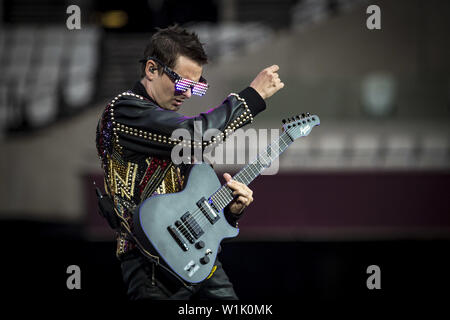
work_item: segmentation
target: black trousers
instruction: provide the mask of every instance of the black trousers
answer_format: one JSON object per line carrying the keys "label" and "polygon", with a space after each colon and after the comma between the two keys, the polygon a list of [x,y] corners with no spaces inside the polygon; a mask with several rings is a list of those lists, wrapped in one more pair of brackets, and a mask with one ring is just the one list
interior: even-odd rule
{"label": "black trousers", "polygon": [[217,258],[215,264],[217,268],[213,275],[208,279],[199,284],[188,286],[184,286],[172,276],[159,266],[156,266],[150,261],[135,250],[129,254],[122,260],[121,265],[123,279],[127,289],[127,294],[130,300],[139,300],[143,299],[160,300],[238,300],[232,284],[222,267],[222,265]]}

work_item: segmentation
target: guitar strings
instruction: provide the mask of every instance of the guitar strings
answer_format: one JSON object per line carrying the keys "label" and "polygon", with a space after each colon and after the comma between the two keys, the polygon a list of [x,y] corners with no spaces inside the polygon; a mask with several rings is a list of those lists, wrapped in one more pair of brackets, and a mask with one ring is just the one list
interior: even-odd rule
{"label": "guitar strings", "polygon": [[[195,232],[198,232],[205,227],[210,223],[207,217],[203,215],[200,208],[198,208],[192,212],[188,220],[193,220],[197,222],[198,227],[191,226]],[[271,144],[266,150],[269,160],[265,165],[268,165],[286,149],[293,140],[287,135],[285,131],[279,140],[284,144],[284,149],[276,155],[274,159],[271,159],[268,150],[270,150],[270,154],[273,154],[273,147],[280,145],[278,144]],[[233,200],[227,200],[225,195],[219,194],[224,190],[231,191],[231,189],[224,185],[213,194],[210,198],[214,197],[217,193],[217,200],[222,207],[218,212],[222,211],[225,206]],[[253,163],[257,163],[261,166],[259,170],[256,171],[256,175],[248,180],[246,184],[250,183],[261,171],[265,169],[264,165],[260,161],[260,156],[262,159],[265,155],[263,153],[257,157],[257,159],[240,171],[235,177],[242,174],[245,179],[245,170],[249,169],[252,170],[251,166]],[[180,225],[184,226],[183,230],[178,229],[181,233],[186,238],[190,237],[189,232],[189,228],[183,220]],[[289,139],[289,144],[284,141],[286,137]]]}
{"label": "guitar strings", "polygon": [[[258,157],[254,162],[259,164],[260,166],[259,170],[256,170],[256,175],[254,171],[251,164],[248,165],[235,176],[235,180],[239,181],[242,175],[242,182],[247,184],[253,180],[262,170],[264,166]],[[210,198],[215,198],[215,199],[221,207],[220,211],[234,198],[231,196],[232,192],[231,189],[225,186],[223,186],[213,194]],[[203,214],[199,215],[201,213],[201,209],[197,209],[192,212],[192,217],[200,220],[204,220],[209,221]],[[269,155],[269,160],[263,158],[266,156],[262,153],[260,156],[268,165],[272,160]],[[246,176],[246,171],[247,169],[251,170],[254,176],[253,179],[251,176],[249,177]],[[273,154],[273,147],[276,147],[272,145],[270,147],[271,154]],[[222,194],[226,189],[227,194]],[[228,199],[225,197],[229,196],[232,198]],[[203,227],[206,225],[201,221]],[[217,206],[213,201],[213,203],[217,208]],[[284,143],[286,141],[280,140]],[[283,144],[287,147],[286,143]]]}
{"label": "guitar strings", "polygon": [[[270,155],[273,155],[274,151],[273,148],[280,145],[279,143],[269,145],[265,151],[267,153],[262,153],[251,163],[244,168],[233,177],[237,180],[242,177],[242,181],[247,185],[259,175],[265,168],[267,166],[281,154],[294,140],[286,133],[293,130],[289,129],[283,133],[279,139],[282,143],[283,149],[278,148],[280,152],[272,160]],[[198,208],[192,211],[191,215],[187,220],[188,223],[192,220],[196,222],[197,226],[190,224],[190,227],[196,232],[198,232],[210,224],[210,222],[206,216],[202,212],[200,208]],[[215,198],[217,201],[221,208],[217,208],[219,213],[233,200],[232,196],[230,200],[226,199],[227,195],[222,193],[224,192],[231,193],[227,196],[231,196],[233,191],[225,185],[224,185],[216,191],[209,199]],[[189,228],[184,221],[180,221],[180,225],[184,228],[177,228],[185,238],[191,237],[189,233]],[[246,176],[246,169],[250,170],[254,177]],[[253,171],[252,164],[258,164],[260,168]],[[265,161],[265,165],[260,161],[261,159]],[[265,159],[266,154],[268,159]],[[214,206],[217,205],[213,202]]]}
{"label": "guitar strings", "polygon": [[[192,212],[189,220],[193,220],[197,222],[198,227],[191,225],[195,232],[199,232],[202,229],[206,227],[210,223],[207,217],[203,215],[200,208],[198,208]],[[286,150],[289,145],[294,140],[288,136],[285,131],[279,140],[284,144],[284,149],[276,155],[276,157],[272,160],[267,150],[270,150],[270,154],[273,154],[273,149],[274,145],[272,143],[266,150],[267,154],[269,158],[266,165],[268,165],[285,150]],[[257,163],[261,166],[259,170],[256,171],[256,174],[253,178],[249,177],[250,179],[244,183],[248,184],[264,169],[264,165],[260,161],[260,157],[263,158],[265,153],[263,153],[257,157],[257,159],[240,171],[235,177],[242,174],[245,179],[245,170],[250,169],[252,171],[251,164]],[[230,191],[232,190],[224,185],[213,194],[210,198],[214,197],[217,193],[217,200],[222,207],[219,212],[223,210],[223,209],[228,203],[232,201],[225,198],[226,194],[225,195],[219,194],[224,190]],[[184,237],[189,238],[189,228],[184,221],[181,221],[181,224],[184,228],[181,230],[177,228],[181,233]],[[286,136],[289,140],[288,144],[285,140]],[[277,143],[276,146],[280,146]]]}

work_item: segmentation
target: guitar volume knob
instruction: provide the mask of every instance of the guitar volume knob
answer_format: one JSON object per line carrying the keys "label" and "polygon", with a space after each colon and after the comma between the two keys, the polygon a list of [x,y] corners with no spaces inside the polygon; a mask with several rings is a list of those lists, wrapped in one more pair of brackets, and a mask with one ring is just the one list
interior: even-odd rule
{"label": "guitar volume knob", "polygon": [[205,245],[204,241],[198,241],[195,245],[195,246],[197,249],[201,249],[205,247]]}

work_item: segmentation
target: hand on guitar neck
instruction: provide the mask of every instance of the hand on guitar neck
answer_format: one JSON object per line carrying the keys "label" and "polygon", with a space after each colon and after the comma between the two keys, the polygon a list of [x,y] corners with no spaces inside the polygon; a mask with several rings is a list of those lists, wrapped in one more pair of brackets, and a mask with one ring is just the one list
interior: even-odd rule
{"label": "hand on guitar neck", "polygon": [[246,185],[242,183],[232,179],[231,175],[228,173],[224,173],[223,176],[225,179],[229,188],[233,190],[233,195],[235,198],[229,205],[230,212],[236,215],[241,214],[244,209],[250,205],[253,201],[253,191]]}

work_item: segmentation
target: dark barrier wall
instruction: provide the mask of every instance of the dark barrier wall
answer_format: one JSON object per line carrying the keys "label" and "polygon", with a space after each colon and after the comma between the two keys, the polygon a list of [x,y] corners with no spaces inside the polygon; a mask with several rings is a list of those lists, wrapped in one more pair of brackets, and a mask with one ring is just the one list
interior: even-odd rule
{"label": "dark barrier wall", "polygon": [[[254,192],[254,202],[246,211],[239,224],[241,231],[240,238],[245,239],[282,239],[286,240],[299,239],[334,239],[338,238],[353,239],[369,239],[434,236],[449,235],[450,225],[450,199],[447,194],[450,189],[450,173],[429,171],[387,171],[385,172],[312,172],[270,175],[259,177],[250,186]],[[96,200],[92,185],[94,179],[98,185],[103,186],[101,174],[84,177],[89,228],[98,234],[111,234],[106,228],[106,224],[96,213]]]}

